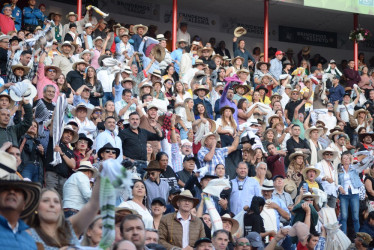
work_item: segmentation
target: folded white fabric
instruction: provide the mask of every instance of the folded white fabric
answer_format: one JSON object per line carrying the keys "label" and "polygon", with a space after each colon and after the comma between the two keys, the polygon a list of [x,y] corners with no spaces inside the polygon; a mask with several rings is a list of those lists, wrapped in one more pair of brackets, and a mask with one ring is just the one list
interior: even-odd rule
{"label": "folded white fabric", "polygon": [[27,79],[20,82],[15,83],[15,85],[9,86],[10,90],[13,90],[16,95],[21,98],[25,93],[28,89],[30,83],[31,84],[30,80]]}

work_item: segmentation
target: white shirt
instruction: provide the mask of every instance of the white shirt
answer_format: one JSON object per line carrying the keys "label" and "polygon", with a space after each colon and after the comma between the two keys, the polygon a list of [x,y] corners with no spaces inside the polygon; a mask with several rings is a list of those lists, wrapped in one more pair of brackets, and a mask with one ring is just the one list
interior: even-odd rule
{"label": "white shirt", "polygon": [[97,79],[101,82],[103,89],[104,92],[112,92],[112,84],[114,80],[115,76],[115,74],[111,73],[110,69],[104,68],[101,69],[101,70],[97,72]]}
{"label": "white shirt", "polygon": [[328,129],[326,134],[328,135],[330,134],[330,130],[334,128],[337,124],[337,119],[335,115],[331,112],[327,112],[326,114],[319,114],[318,116],[318,120],[324,121],[326,128],[329,128]]}
{"label": "white shirt", "polygon": [[91,121],[86,117],[84,121],[82,123],[76,116],[73,120],[79,125],[79,129],[78,134],[82,133],[86,134],[87,137],[93,140],[94,140],[94,133],[96,132],[97,128],[93,122]]}
{"label": "white shirt", "polygon": [[145,228],[154,228],[153,223],[153,218],[151,214],[146,207],[146,209],[145,209],[133,201],[131,200],[123,202],[119,205],[119,207],[124,208],[129,208],[134,210],[138,212],[142,217],[142,219],[145,225]]}
{"label": "white shirt", "polygon": [[[322,166],[322,160],[315,165],[316,169],[317,167],[321,172],[318,178],[320,183],[321,183],[324,190],[327,195],[331,195],[335,197],[337,197],[337,189],[338,187],[336,183],[336,168],[335,170],[333,163],[332,165],[332,169],[330,165],[328,168],[328,170],[327,174],[324,170],[326,169]],[[322,181],[322,177],[323,179],[324,177],[333,179],[333,181],[334,182],[330,183],[327,181]]]}
{"label": "white shirt", "polygon": [[340,114],[341,119],[346,122],[349,122],[349,117],[347,111],[348,108],[349,114],[353,115],[354,113],[354,109],[355,103],[353,102],[350,103],[346,105],[344,105],[342,104],[338,106],[338,110],[337,110]]}
{"label": "white shirt", "polygon": [[182,225],[183,230],[182,235],[183,235],[182,242],[182,248],[184,248],[188,246],[189,244],[189,229],[191,217],[191,215],[188,216],[190,217],[186,220],[183,219],[179,211],[177,214],[177,218],[180,222]]}
{"label": "white shirt", "polygon": [[183,40],[187,41],[188,44],[190,44],[190,34],[186,31],[184,34],[178,27],[177,36],[177,41],[181,40],[179,39],[185,39]]}
{"label": "white shirt", "polygon": [[91,196],[92,190],[90,185],[90,181],[87,175],[85,175],[82,171],[78,171],[70,176],[65,183],[63,187],[63,208],[69,208],[79,210],[81,210],[83,207],[89,200]]}
{"label": "white shirt", "polygon": [[119,156],[118,156],[117,160],[120,164],[123,160],[122,143],[122,142],[120,138],[114,132],[110,132],[109,130],[106,130],[102,132],[98,134],[98,135],[96,138],[96,151],[98,152],[100,148],[102,148],[105,144],[110,143],[113,147],[118,148],[119,148],[120,152]]}
{"label": "white shirt", "polygon": [[[124,118],[124,124],[128,124],[129,123],[128,118],[129,120],[129,114],[136,111],[136,106],[135,104],[131,104],[131,105],[127,110],[121,117],[123,120]],[[117,114],[118,116],[120,111],[121,110],[129,104],[127,103],[122,98],[122,100],[115,102],[115,110]]]}

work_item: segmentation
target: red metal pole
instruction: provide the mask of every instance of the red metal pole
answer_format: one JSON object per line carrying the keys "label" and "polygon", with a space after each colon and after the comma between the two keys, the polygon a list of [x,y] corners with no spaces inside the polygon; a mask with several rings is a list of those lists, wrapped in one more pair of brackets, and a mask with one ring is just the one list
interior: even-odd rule
{"label": "red metal pole", "polygon": [[172,50],[174,51],[176,49],[177,35],[177,17],[177,0],[173,0],[172,20]]}
{"label": "red metal pole", "polygon": [[82,0],[77,0],[77,10],[78,20],[81,20],[82,14]]}
{"label": "red metal pole", "polygon": [[[354,68],[357,72],[358,68],[358,43],[356,40],[354,43],[354,62],[355,64]],[[358,28],[358,14],[355,13],[354,16],[354,29]]]}
{"label": "red metal pole", "polygon": [[269,0],[264,0],[264,61],[267,62],[268,62],[268,52],[269,32],[269,22],[268,17],[269,13]]}

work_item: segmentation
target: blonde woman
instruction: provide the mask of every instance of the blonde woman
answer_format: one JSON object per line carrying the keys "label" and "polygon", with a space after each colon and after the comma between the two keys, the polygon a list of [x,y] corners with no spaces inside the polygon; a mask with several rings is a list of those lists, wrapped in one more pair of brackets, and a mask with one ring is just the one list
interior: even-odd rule
{"label": "blonde woman", "polygon": [[216,124],[218,129],[217,130],[218,134],[223,135],[227,135],[233,137],[235,137],[237,128],[237,125],[233,116],[234,111],[235,111],[232,107],[228,106],[225,106],[220,109],[221,116],[222,117],[217,119]]}
{"label": "blonde woman", "polygon": [[192,98],[186,98],[183,103],[183,107],[181,107],[178,113],[180,116],[186,129],[181,129],[180,133],[181,139],[181,140],[186,139],[187,139],[187,135],[189,130],[192,129],[192,124],[195,120],[193,109],[194,103]]}
{"label": "blonde woman", "polygon": [[287,172],[287,178],[295,182],[295,183],[298,188],[300,184],[303,180],[302,170],[306,167],[305,160],[305,154],[304,154],[300,151],[296,151],[289,156],[290,163]]}
{"label": "blonde woman", "polygon": [[183,83],[179,81],[176,81],[174,87],[175,103],[174,107],[177,115],[180,111],[184,106],[184,101],[188,98],[192,98],[192,96],[187,92],[185,90]]}
{"label": "blonde woman", "polygon": [[238,56],[233,59],[232,60],[232,65],[234,66],[229,67],[226,72],[226,77],[235,75],[238,70],[240,70],[243,66],[244,60],[245,59],[239,56]]}

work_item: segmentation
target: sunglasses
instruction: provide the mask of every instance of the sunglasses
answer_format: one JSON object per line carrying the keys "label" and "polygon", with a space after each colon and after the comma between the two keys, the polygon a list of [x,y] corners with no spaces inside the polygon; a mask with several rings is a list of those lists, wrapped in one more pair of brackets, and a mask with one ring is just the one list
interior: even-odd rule
{"label": "sunglasses", "polygon": [[107,149],[106,151],[105,149],[105,153],[109,153],[114,154],[117,152],[115,150],[111,150]]}
{"label": "sunglasses", "polygon": [[56,70],[50,69],[46,71],[49,72],[56,73]]}
{"label": "sunglasses", "polygon": [[100,111],[95,111],[95,114],[102,114],[102,112]]}
{"label": "sunglasses", "polygon": [[324,155],[331,156],[334,154],[332,153],[324,153]]}
{"label": "sunglasses", "polygon": [[84,140],[78,140],[78,142],[84,144],[88,144],[88,141]]}
{"label": "sunglasses", "polygon": [[314,201],[314,198],[305,198],[304,201]]}
{"label": "sunglasses", "polygon": [[250,246],[250,243],[248,242],[241,242],[237,243],[237,246]]}

